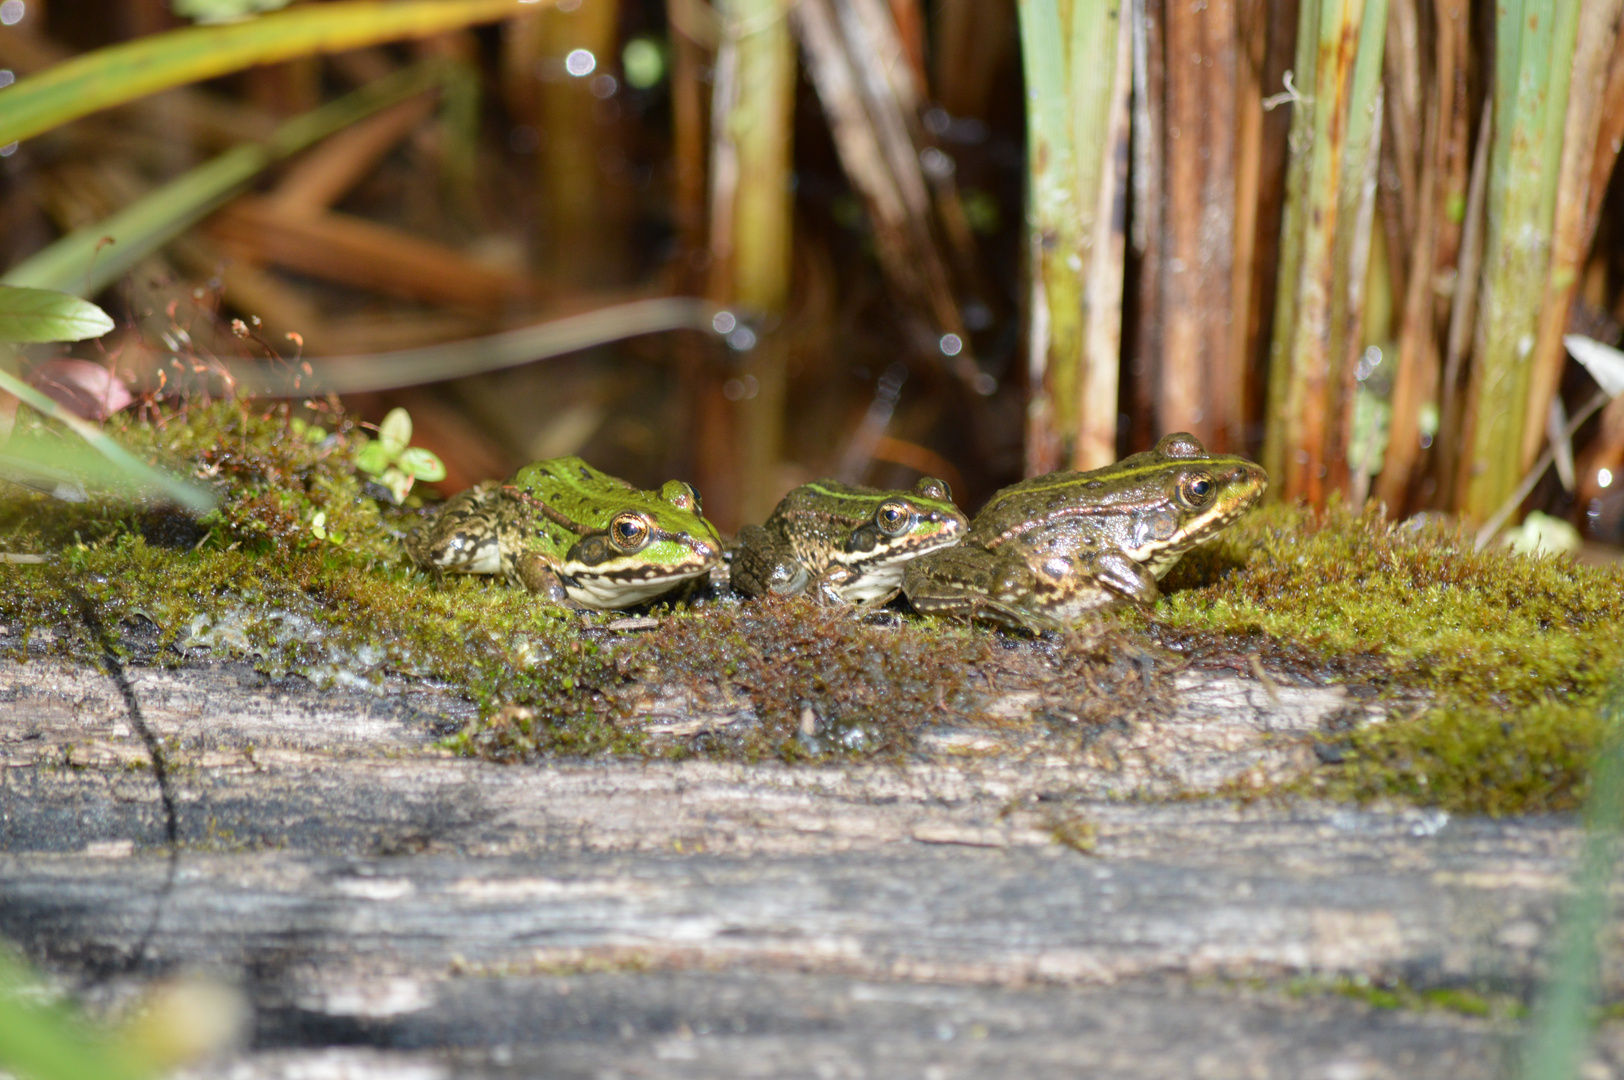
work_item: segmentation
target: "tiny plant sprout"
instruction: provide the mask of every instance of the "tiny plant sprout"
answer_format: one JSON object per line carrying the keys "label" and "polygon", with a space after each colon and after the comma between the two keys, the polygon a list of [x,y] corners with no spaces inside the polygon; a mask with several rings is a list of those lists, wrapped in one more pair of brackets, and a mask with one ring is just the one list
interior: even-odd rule
{"label": "tiny plant sprout", "polygon": [[396,505],[403,501],[416,481],[436,482],[445,478],[445,466],[433,452],[421,447],[411,447],[412,423],[407,410],[397,407],[389,412],[379,426],[377,438],[366,443],[360,450],[356,460],[356,468],[372,476],[388,491]]}

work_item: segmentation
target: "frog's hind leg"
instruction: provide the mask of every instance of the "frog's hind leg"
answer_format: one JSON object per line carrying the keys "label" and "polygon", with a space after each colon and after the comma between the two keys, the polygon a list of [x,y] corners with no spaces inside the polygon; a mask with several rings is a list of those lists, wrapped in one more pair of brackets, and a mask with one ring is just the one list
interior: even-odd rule
{"label": "frog's hind leg", "polygon": [[442,572],[492,575],[504,572],[499,527],[499,484],[487,483],[473,487],[448,500],[438,516],[427,528],[412,533],[405,542],[407,553],[416,564],[425,569]]}
{"label": "frog's hind leg", "polygon": [[738,545],[730,569],[730,583],[735,590],[751,597],[770,595],[799,595],[810,587],[808,571],[795,557],[791,548],[761,526],[747,525],[738,534]]}

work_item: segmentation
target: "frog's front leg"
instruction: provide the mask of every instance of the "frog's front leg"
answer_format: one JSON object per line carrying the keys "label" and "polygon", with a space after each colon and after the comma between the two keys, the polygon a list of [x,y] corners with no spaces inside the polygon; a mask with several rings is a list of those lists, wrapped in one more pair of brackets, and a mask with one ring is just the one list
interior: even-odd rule
{"label": "frog's front leg", "polygon": [[1147,606],[1153,604],[1160,596],[1158,581],[1147,566],[1132,559],[1120,552],[1103,552],[1093,559],[1090,567],[1095,577],[1102,585],[1130,601]]}
{"label": "frog's front leg", "polygon": [[856,613],[864,613],[884,606],[901,593],[900,573],[897,585],[887,591],[874,593],[875,584],[871,580],[859,588],[863,575],[850,567],[834,563],[809,581],[807,591],[823,606],[855,609]]}
{"label": "frog's front leg", "polygon": [[811,578],[807,569],[796,557],[790,546],[780,537],[759,525],[747,525],[738,534],[739,547],[734,556],[731,568],[731,584],[739,591],[753,597],[768,595],[797,595],[805,591]]}
{"label": "frog's front leg", "polygon": [[530,552],[521,555],[513,560],[512,575],[516,581],[530,592],[544,597],[555,604],[573,609],[582,610],[587,609],[571,598],[554,564],[538,553]]}
{"label": "frog's front leg", "polygon": [[505,572],[502,561],[500,484],[485,483],[466,490],[449,500],[429,527],[410,534],[405,545],[408,554],[416,564],[425,569],[457,573],[496,574]]}

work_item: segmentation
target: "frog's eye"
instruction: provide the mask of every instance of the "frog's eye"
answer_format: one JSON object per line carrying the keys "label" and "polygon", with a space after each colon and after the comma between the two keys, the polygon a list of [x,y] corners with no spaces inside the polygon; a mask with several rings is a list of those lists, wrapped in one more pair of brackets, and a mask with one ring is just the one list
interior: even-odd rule
{"label": "frog's eye", "polygon": [[623,554],[633,554],[647,545],[653,533],[650,523],[642,515],[631,512],[624,512],[617,515],[611,520],[607,532],[610,541],[617,551]]}
{"label": "frog's eye", "polygon": [[945,481],[932,477],[923,477],[916,483],[916,490],[925,497],[941,501],[950,501],[952,497],[950,487]]}
{"label": "frog's eye", "polygon": [[1179,486],[1179,494],[1183,503],[1192,508],[1199,508],[1207,503],[1215,491],[1215,485],[1209,476],[1199,474],[1181,479]]}
{"label": "frog's eye", "polygon": [[912,507],[908,503],[898,500],[891,500],[881,504],[876,512],[874,520],[876,525],[885,535],[894,537],[903,534],[913,527],[915,517]]}

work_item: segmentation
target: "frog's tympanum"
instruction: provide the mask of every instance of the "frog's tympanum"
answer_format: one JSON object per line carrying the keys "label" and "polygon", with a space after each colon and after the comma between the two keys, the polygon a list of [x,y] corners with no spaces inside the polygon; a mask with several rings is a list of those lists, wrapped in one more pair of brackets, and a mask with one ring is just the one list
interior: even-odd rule
{"label": "frog's tympanum", "polygon": [[408,540],[408,552],[421,567],[448,572],[500,575],[559,602],[598,610],[629,607],[659,596],[683,582],[708,572],[720,559],[721,543],[715,528],[702,517],[699,496],[689,485],[672,479],[656,491],[642,491],[627,482],[597,470],[575,456],[538,461],[521,469],[510,482],[482,484],[451,499],[428,531]]}
{"label": "frog's tympanum", "polygon": [[1056,472],[1024,481],[997,492],[975,518],[962,544],[909,563],[902,586],[913,608],[925,613],[959,614],[1037,630],[1076,626],[1092,614],[1130,601],[1148,605],[1159,597],[1157,582],[1189,549],[1210,541],[1261,497],[1269,482],[1261,466],[1238,456],[1210,455],[1192,434],[1165,435],[1152,449],[1097,470]]}
{"label": "frog's tympanum", "polygon": [[959,542],[967,527],[966,518],[954,505],[946,482],[923,477],[912,491],[886,491],[822,480],[797,487],[783,499],[763,526],[748,526],[741,530],[731,573],[733,586],[750,595],[795,595],[811,589],[818,598],[875,606],[897,596],[907,561]]}

